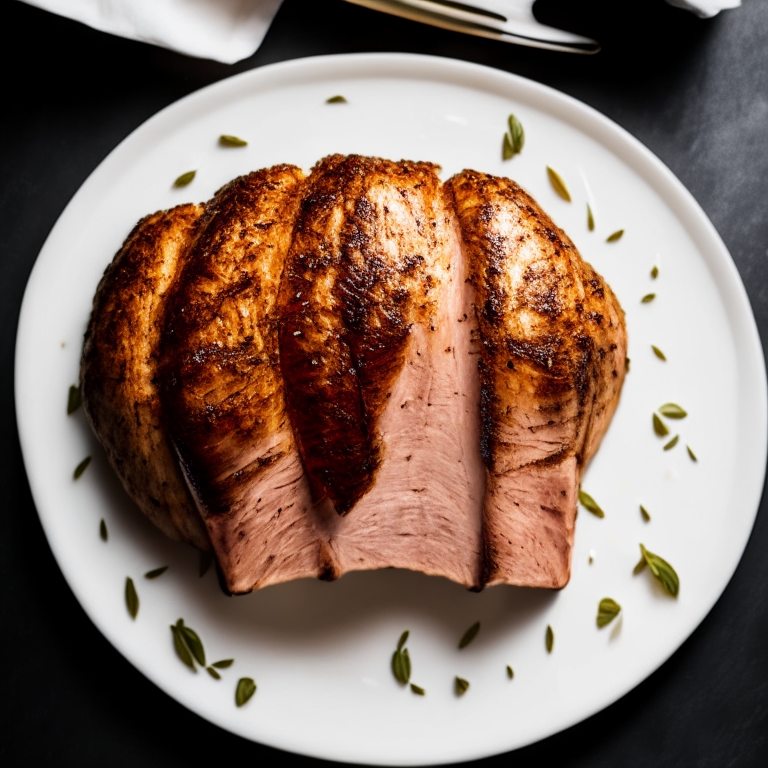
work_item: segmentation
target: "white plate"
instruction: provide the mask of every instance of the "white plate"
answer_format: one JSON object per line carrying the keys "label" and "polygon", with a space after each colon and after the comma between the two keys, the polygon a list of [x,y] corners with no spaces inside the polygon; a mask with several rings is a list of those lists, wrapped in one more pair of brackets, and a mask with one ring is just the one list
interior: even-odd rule
{"label": "white plate", "polygon": [[[745,291],[724,245],[696,202],[661,162],[622,129],[577,101],[520,77],[457,61],[420,56],[375,54],[304,59],[253,70],[199,91],[162,111],[134,132],[99,166],[67,206],[40,254],[27,288],[19,325],[16,370],[17,413],[26,468],[43,527],[63,574],[91,619],[116,648],[154,683],[197,714],[248,739],[318,757],[377,764],[423,764],[471,759],[511,750],[562,730],[610,704],[660,666],[701,622],[731,578],[749,537],[760,498],[766,458],[766,387],[763,355]],[[352,574],[335,583],[305,581],[273,587],[245,597],[226,598],[212,573],[198,580],[196,553],[166,540],[132,509],[80,413],[66,417],[67,387],[77,379],[81,339],[99,276],[133,225],[143,214],[192,199],[205,200],[234,175],[283,161],[308,167],[332,151],[441,162],[445,177],[466,167],[513,177],[532,193],[613,287],[626,310],[631,368],[615,420],[583,483],[607,513],[603,520],[581,511],[577,525],[572,582],[559,593],[497,586],[477,595],[442,579],[401,571]],[[175,656],[168,626],[180,616],[201,635],[210,659],[236,658],[220,682],[188,670]],[[665,596],[648,572],[633,578],[640,542],[672,563],[682,579],[678,600]],[[428,690],[423,698],[400,688],[388,668],[396,640],[407,627],[414,681]],[[681,443],[667,452],[651,429],[651,412],[669,400],[682,404],[690,416],[669,426]],[[510,111],[525,125],[526,148],[511,161],[501,162],[501,140]],[[607,595],[623,605],[622,618],[603,630],[596,629],[597,602]],[[255,678],[259,691],[245,707],[234,707],[235,682],[243,675]],[[141,606],[135,622],[127,614],[122,592],[129,574],[137,585]],[[546,178],[547,164],[558,170],[574,197],[570,204],[557,197]],[[456,650],[463,630],[480,618],[483,628],[471,647]],[[216,143],[222,132],[247,138],[247,148],[226,150]],[[199,171],[191,186],[173,190],[173,179],[191,169]],[[142,579],[143,572],[168,563],[170,570],[154,582]],[[461,699],[452,692],[455,674],[472,683]],[[94,461],[77,482],[71,471],[89,453]],[[554,627],[554,651],[545,652],[546,625]],[[596,217],[594,233],[585,225],[588,200]],[[98,538],[102,516],[110,529],[108,544]],[[325,98],[341,93],[349,103],[328,105]],[[605,236],[622,227],[624,238],[608,244]],[[665,351],[666,364],[653,355],[651,343]],[[653,521],[642,521],[638,504],[647,506]],[[688,458],[686,443],[698,454],[698,464]],[[654,302],[640,304],[649,291],[658,294]]]}

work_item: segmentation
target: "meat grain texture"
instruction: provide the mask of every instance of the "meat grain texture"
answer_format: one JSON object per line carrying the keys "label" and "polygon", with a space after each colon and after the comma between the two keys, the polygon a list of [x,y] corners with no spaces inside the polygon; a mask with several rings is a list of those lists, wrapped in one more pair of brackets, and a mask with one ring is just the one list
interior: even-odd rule
{"label": "meat grain texture", "polygon": [[334,154],[320,161],[308,176],[291,165],[275,166],[232,181],[204,206],[184,206],[143,219],[131,234],[99,285],[84,348],[81,381],[86,413],[124,485],[143,511],[167,534],[213,550],[233,594],[301,577],[333,579],[353,570],[398,567],[444,576],[475,590],[494,583],[557,588],[568,583],[580,476],[610,423],[623,384],[626,340],[623,312],[610,289],[528,194],[510,180],[465,170],[442,185],[433,164]]}

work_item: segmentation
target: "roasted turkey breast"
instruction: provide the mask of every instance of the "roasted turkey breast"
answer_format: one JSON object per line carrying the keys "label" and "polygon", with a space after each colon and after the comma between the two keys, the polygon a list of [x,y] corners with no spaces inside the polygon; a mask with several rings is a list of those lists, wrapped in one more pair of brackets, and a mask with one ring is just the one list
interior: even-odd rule
{"label": "roasted turkey breast", "polygon": [[510,180],[466,170],[442,185],[432,164],[333,154],[318,163],[307,178],[294,166],[275,166],[232,181],[204,206],[184,206],[143,219],[128,239],[99,285],[84,349],[81,378],[86,414],[128,491],[164,533],[214,550],[230,591],[237,593],[300,577],[334,578],[353,570],[399,567],[445,576],[473,589],[500,583],[557,588],[568,583],[580,476],[612,419],[623,381],[627,341],[622,310],[610,289],[528,194]]}

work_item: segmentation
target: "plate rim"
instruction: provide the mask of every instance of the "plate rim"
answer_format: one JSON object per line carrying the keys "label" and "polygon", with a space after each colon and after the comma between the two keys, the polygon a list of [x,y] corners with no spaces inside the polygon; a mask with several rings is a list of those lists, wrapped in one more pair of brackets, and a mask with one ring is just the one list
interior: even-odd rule
{"label": "plate rim", "polygon": [[[562,102],[578,117],[577,126],[599,127],[600,139],[605,138],[612,150],[616,144],[630,149],[630,156],[620,155],[666,200],[673,198],[682,204],[685,218],[675,215],[701,250],[717,249],[717,259],[707,259],[707,266],[716,271],[727,290],[723,300],[730,323],[741,331],[739,341],[748,354],[739,361],[747,364],[761,411],[753,416],[760,427],[759,451],[752,463],[758,466],[750,493],[755,511],[738,547],[739,551],[728,578],[709,602],[707,609],[690,622],[682,640],[661,659],[645,665],[635,684],[544,735],[536,735],[506,750],[518,749],[576,725],[613,704],[658,670],[687,640],[709,614],[734,576],[752,534],[765,486],[768,449],[768,390],[764,354],[754,313],[736,264],[712,222],[687,188],[653,152],[619,124],[583,102],[548,85],[510,72],[454,58],[422,54],[381,52],[320,55],[286,60],[251,69],[205,86],[165,106],[130,132],[98,163],[65,206],[45,240],[30,272],[21,304],[14,357],[14,404],[23,460],[35,506],[52,554],[73,594],[95,627],[137,670],[188,710],[209,720],[154,679],[92,609],[75,588],[54,547],[45,516],[37,503],[41,495],[32,466],[32,440],[23,403],[24,336],[28,333],[30,297],[41,277],[43,257],[50,249],[70,212],[111,170],[112,165],[120,161],[129,144],[153,130],[163,130],[163,123],[216,93],[221,99],[254,79],[269,89],[270,78],[290,80],[309,69],[313,79],[343,76],[333,68],[346,68],[345,77],[370,78],[366,68],[380,68],[380,77],[425,80],[437,78],[465,88],[468,84],[448,78],[454,73],[491,91],[504,86],[512,93],[517,88],[543,102]],[[378,765],[446,763],[444,755],[433,761],[387,760],[309,751],[279,743],[264,741],[259,742],[312,757]],[[449,763],[502,753],[477,748],[470,754],[459,755]],[[221,720],[215,725],[247,739],[251,738]],[[350,73],[354,61],[366,65]]]}

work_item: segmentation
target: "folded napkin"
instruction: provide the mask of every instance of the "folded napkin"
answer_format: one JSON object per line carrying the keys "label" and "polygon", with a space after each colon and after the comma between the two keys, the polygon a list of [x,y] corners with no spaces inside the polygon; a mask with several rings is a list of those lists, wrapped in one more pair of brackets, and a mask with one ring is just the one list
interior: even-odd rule
{"label": "folded napkin", "polygon": [[119,36],[161,46],[186,55],[232,64],[253,54],[259,47],[280,5],[283,0],[22,0],[28,3],[83,23],[93,28]]}
{"label": "folded napkin", "polygon": [[715,15],[721,10],[735,8],[741,6],[741,0],[667,0],[668,3],[676,7],[683,8],[692,12],[702,18],[707,18]]}
{"label": "folded napkin", "polygon": [[[232,64],[253,54],[260,45],[282,0],[22,0],[30,4],[86,24],[96,29],[123,37],[161,46],[186,55]],[[691,11],[702,17],[712,17],[722,9],[739,7],[742,0],[666,0],[671,4]]]}

